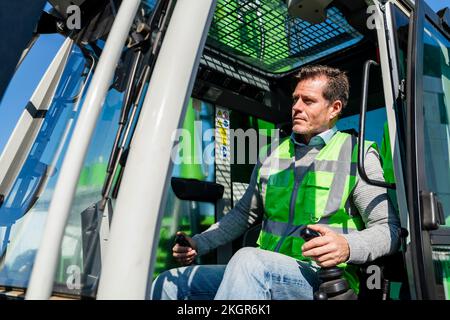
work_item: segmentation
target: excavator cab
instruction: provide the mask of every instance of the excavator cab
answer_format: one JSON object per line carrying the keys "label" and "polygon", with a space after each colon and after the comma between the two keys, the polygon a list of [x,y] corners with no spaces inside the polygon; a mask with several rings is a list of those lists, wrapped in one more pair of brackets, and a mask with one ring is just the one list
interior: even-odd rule
{"label": "excavator cab", "polygon": [[[390,285],[380,296],[380,287],[366,286],[364,297],[371,299],[449,299],[450,281],[450,126],[450,8],[435,12],[422,0],[358,1],[330,0],[132,0],[22,1],[0,5],[8,18],[1,19],[0,38],[4,72],[0,72],[0,129],[0,241],[1,245],[0,284],[5,298],[146,299],[152,280],[163,271],[176,266],[171,254],[175,234],[179,229],[190,235],[202,232],[229,212],[245,192],[253,168],[265,148],[277,139],[290,135],[292,92],[296,84],[295,75],[301,67],[315,63],[345,69],[351,82],[350,100],[337,124],[338,129],[378,143],[386,181],[366,181],[387,188],[401,220],[403,245],[396,259],[379,264]],[[241,237],[197,259],[196,264],[225,264],[240,247],[255,245],[259,220]],[[361,269],[365,284],[370,277],[370,264]],[[11,40],[11,25],[21,25]],[[28,10],[16,13],[29,4]]]}

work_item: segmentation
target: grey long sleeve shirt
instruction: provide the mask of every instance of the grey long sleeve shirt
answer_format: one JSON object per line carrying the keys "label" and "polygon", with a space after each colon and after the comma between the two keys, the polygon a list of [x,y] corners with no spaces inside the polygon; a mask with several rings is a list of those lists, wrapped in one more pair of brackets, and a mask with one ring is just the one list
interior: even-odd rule
{"label": "grey long sleeve shirt", "polygon": [[[364,230],[342,235],[347,239],[350,250],[350,256],[347,262],[360,264],[397,251],[399,247],[399,233],[400,223],[396,212],[390,201],[386,189],[368,184],[360,177],[351,196],[351,204],[359,213],[366,226]],[[197,245],[199,255],[204,254],[239,237],[250,227],[261,218],[264,213],[261,196],[257,186],[257,174],[261,164],[257,164],[253,171],[249,185],[243,196],[233,209],[220,220],[202,233],[194,236],[193,238]],[[365,157],[365,167],[368,177],[374,180],[383,180],[383,172],[378,152],[371,147]],[[303,167],[308,167],[323,146],[324,145],[300,145],[300,160]]]}

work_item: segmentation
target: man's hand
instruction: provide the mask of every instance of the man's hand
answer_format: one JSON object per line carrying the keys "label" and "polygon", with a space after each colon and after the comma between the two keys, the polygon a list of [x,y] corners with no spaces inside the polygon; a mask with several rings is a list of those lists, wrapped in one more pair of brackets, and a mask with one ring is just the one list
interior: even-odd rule
{"label": "man's hand", "polygon": [[317,262],[320,267],[333,267],[348,260],[350,253],[348,242],[343,236],[321,225],[308,225],[307,228],[318,232],[323,236],[314,238],[307,242],[302,247],[302,252],[303,256],[311,258]]}
{"label": "man's hand", "polygon": [[176,235],[184,235],[184,236],[189,243],[190,247],[181,246],[177,242],[172,249],[173,251],[173,256],[177,262],[181,264],[182,265],[191,265],[197,255],[197,247],[195,241],[191,238],[187,236],[182,232],[178,231]]}

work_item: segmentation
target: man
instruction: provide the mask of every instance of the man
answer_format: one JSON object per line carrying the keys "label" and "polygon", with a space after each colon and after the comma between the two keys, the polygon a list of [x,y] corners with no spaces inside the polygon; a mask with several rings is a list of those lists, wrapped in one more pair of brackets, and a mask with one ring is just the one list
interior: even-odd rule
{"label": "man", "polygon": [[[243,197],[229,213],[206,231],[191,238],[187,237],[191,247],[173,246],[173,257],[185,266],[192,263],[197,255],[201,255],[242,235],[258,218],[263,217],[262,229],[258,240],[259,248],[243,248],[234,255],[227,266],[191,266],[174,269],[161,274],[153,283],[152,299],[311,299],[319,284],[316,272],[319,267],[338,266],[344,268],[344,275],[353,289],[357,292],[359,285],[353,264],[361,264],[398,250],[399,221],[385,189],[367,184],[358,176],[356,168],[357,146],[355,137],[338,131],[335,126],[339,115],[347,103],[349,95],[349,82],[345,72],[325,66],[309,66],[303,68],[298,75],[298,83],[293,94],[292,120],[293,124],[293,135],[281,141],[254,170],[248,187]],[[375,144],[365,142],[365,165],[368,176],[374,180],[383,180],[383,173]],[[299,231],[306,226],[322,235],[305,243],[299,235]]]}

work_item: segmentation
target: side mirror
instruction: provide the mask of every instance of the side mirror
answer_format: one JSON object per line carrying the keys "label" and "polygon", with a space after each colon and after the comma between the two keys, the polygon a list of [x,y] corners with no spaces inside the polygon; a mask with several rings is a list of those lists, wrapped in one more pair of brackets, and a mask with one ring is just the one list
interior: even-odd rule
{"label": "side mirror", "polygon": [[437,13],[444,28],[449,32],[450,32],[450,7],[447,7],[442,9]]}
{"label": "side mirror", "polygon": [[182,200],[186,200],[206,202],[210,202],[214,203],[223,198],[224,186],[216,183],[212,182],[201,181],[196,179],[190,179],[171,177],[171,185],[174,192],[177,197]]}

